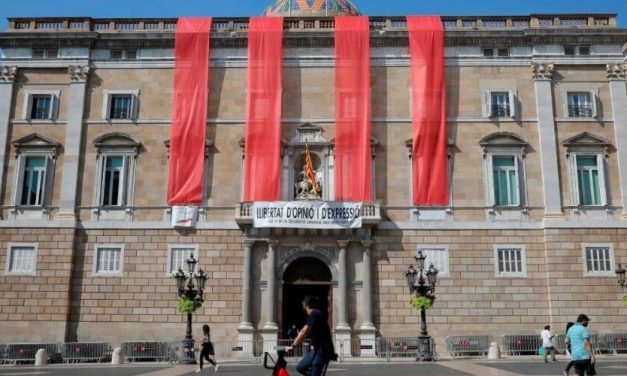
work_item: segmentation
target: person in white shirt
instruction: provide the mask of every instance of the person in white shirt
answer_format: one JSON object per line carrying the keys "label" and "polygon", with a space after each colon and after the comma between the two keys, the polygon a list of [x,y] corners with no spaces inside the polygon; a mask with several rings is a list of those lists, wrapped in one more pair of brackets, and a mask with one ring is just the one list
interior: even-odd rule
{"label": "person in white shirt", "polygon": [[550,325],[546,325],[541,333],[542,343],[543,348],[544,346],[544,354],[543,356],[545,364],[548,360],[547,358],[550,351],[551,353],[553,361],[556,361],[555,354],[555,349],[552,340],[554,336],[550,331]]}

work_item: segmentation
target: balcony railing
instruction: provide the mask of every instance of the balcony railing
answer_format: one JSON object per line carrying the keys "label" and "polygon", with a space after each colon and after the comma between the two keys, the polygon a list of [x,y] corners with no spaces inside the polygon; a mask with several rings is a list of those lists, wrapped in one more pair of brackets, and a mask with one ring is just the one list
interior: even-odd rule
{"label": "balcony railing", "polygon": [[568,116],[571,117],[592,117],[593,115],[593,110],[591,106],[592,105],[568,105]]}

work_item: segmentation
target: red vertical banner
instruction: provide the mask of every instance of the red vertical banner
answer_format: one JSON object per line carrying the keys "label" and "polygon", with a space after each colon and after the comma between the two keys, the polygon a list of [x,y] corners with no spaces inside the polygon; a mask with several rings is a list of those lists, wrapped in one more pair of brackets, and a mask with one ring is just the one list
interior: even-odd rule
{"label": "red vertical banner", "polygon": [[337,16],[335,20],[335,97],[335,114],[336,120],[335,129],[335,200],[340,201],[372,201],[371,172],[371,119],[370,86],[370,41],[369,18],[364,16]]}
{"label": "red vertical banner", "polygon": [[407,16],[411,60],[412,138],[413,204],[417,206],[447,206],[449,201],[447,150],[445,73],[444,68],[444,34],[440,16]]}
{"label": "red vertical banner", "polygon": [[202,200],[204,171],[204,165],[209,69],[209,36],[212,18],[182,18],[178,20],[175,36],[175,65],[172,116],[169,157],[167,197],[168,205],[177,205],[200,204]]}
{"label": "red vertical banner", "polygon": [[275,201],[280,199],[280,173],[281,167],[280,158],[281,136],[282,62],[283,38],[283,17],[251,17],[249,22],[248,41],[248,75],[245,144],[244,175],[243,201]]}

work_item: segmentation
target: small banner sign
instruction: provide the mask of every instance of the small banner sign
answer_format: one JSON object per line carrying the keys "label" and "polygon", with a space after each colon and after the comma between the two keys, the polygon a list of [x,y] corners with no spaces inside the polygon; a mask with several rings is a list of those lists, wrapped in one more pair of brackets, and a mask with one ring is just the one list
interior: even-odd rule
{"label": "small banner sign", "polygon": [[299,228],[322,229],[337,229],[358,228],[362,227],[362,213],[363,203],[349,202],[298,201],[282,202],[255,202],[253,205],[254,228]]}
{"label": "small banner sign", "polygon": [[195,228],[197,220],[198,212],[198,207],[194,206],[172,206],[172,226],[180,228]]}

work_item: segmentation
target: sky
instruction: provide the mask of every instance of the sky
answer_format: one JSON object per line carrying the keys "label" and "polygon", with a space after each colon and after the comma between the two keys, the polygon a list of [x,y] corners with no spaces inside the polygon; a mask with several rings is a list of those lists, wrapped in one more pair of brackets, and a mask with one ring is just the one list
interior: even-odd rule
{"label": "sky", "polygon": [[[77,16],[101,17],[139,17],[220,16],[243,16],[260,15],[272,0],[0,0],[0,32],[8,28],[7,17]],[[376,16],[419,14],[458,15],[527,15],[533,13],[619,13],[619,27],[627,28],[627,0],[517,0],[513,1],[493,0],[351,0],[363,14]]]}

